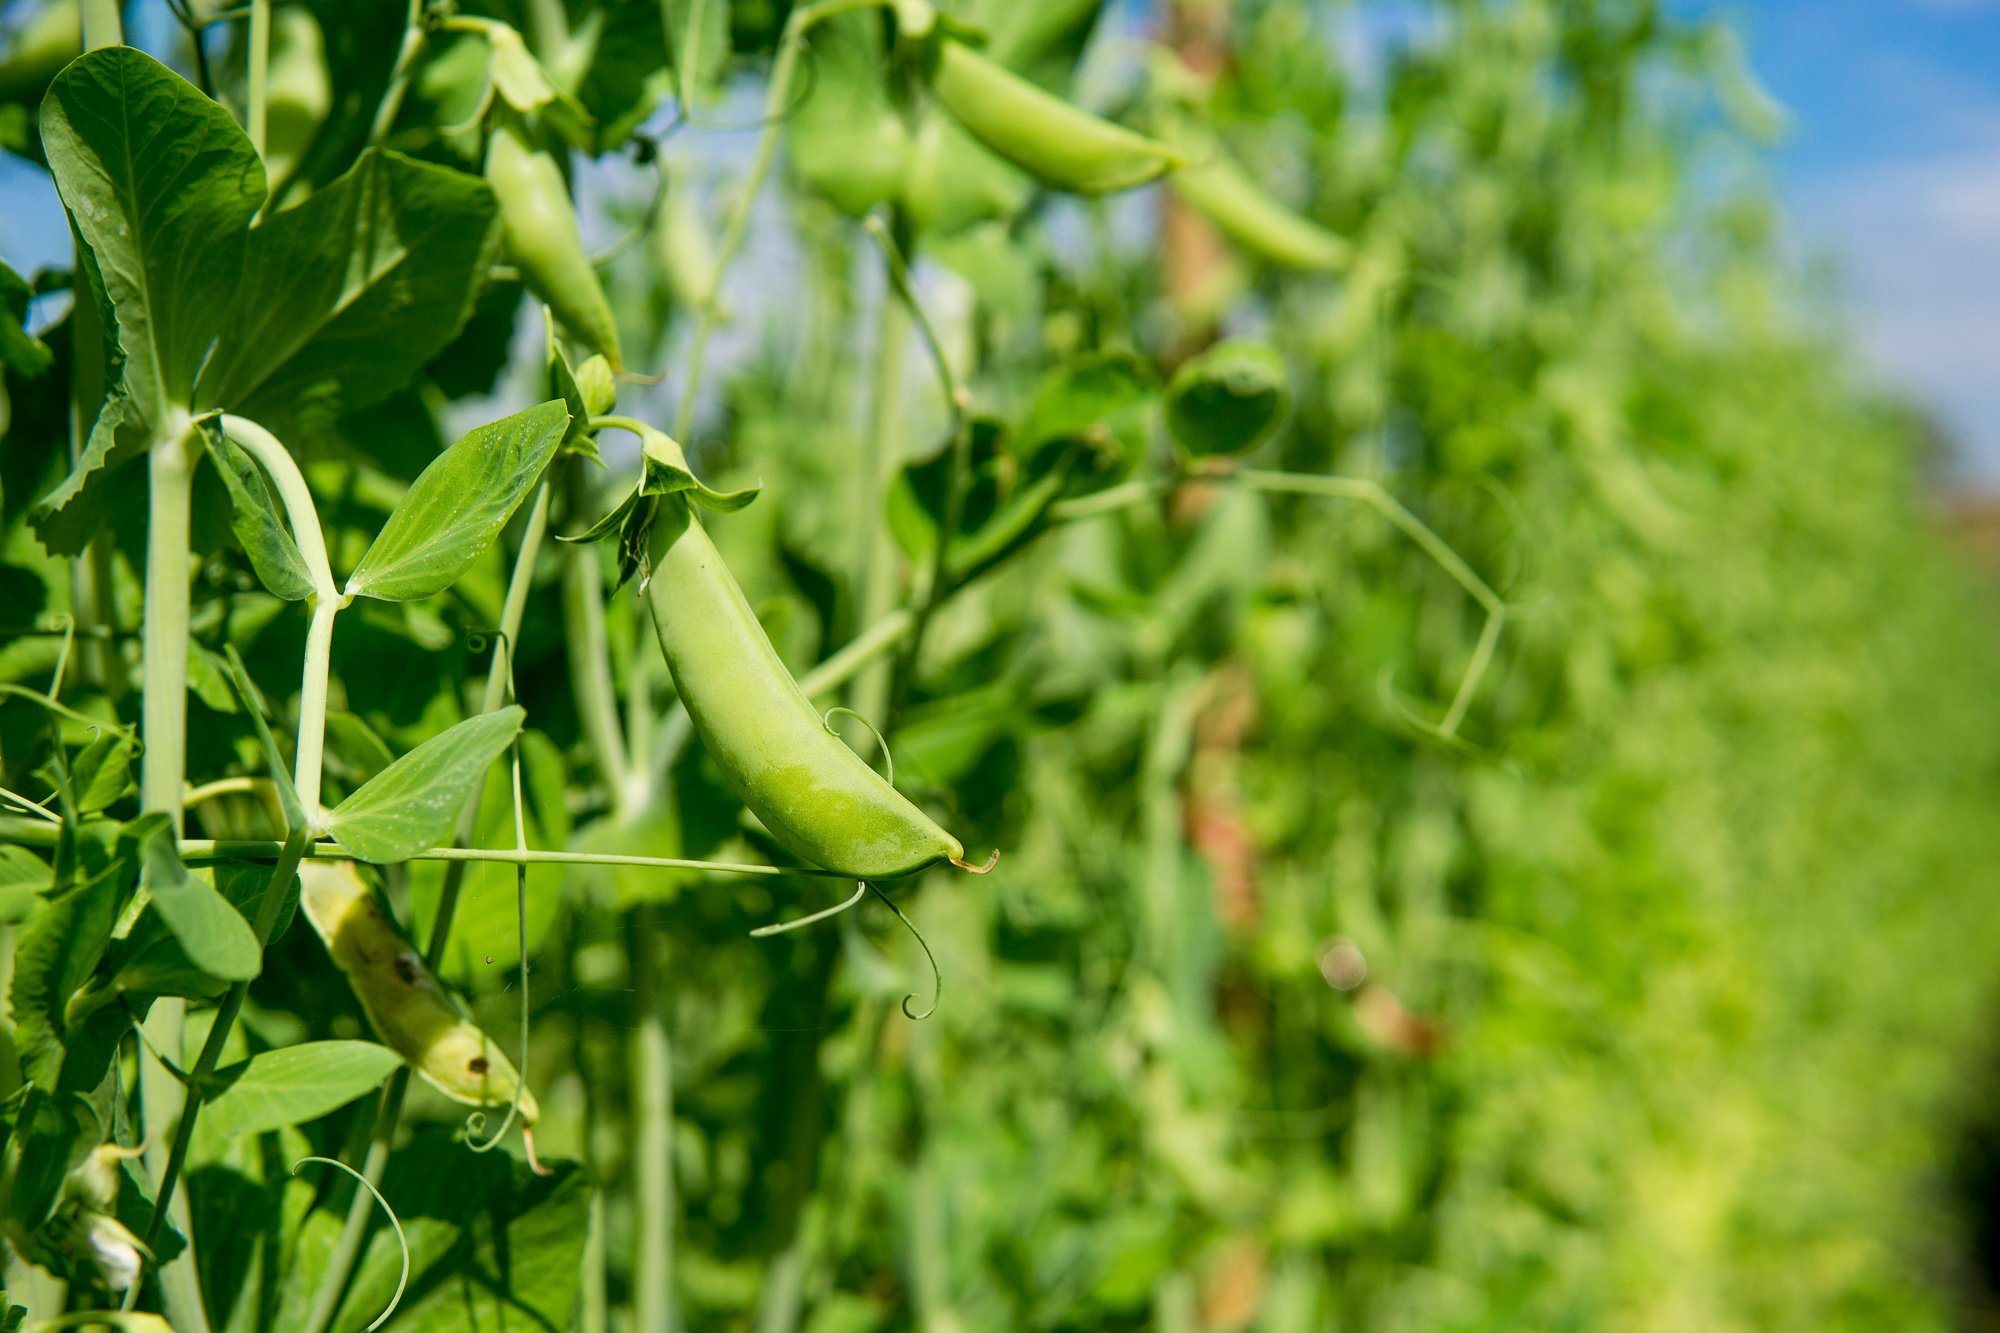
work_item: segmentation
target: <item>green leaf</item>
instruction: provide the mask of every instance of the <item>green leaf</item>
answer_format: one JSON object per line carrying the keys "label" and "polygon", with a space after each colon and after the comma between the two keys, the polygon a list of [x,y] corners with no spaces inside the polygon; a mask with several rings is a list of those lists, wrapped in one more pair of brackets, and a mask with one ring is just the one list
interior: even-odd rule
{"label": "green leaf", "polygon": [[552,400],[472,431],[436,458],[412,485],[348,580],[347,593],[394,601],[414,600],[437,593],[456,581],[499,532],[542,473],[566,431],[569,414],[562,401]]}
{"label": "green leaf", "polygon": [[236,645],[228,644],[226,650],[231,681],[242,709],[251,717],[271,777],[277,788],[288,831],[300,829],[307,825],[307,816],[289,770],[271,732],[258,694]]}
{"label": "green leaf", "polygon": [[91,813],[103,810],[131,790],[130,766],[133,750],[131,743],[117,734],[108,732],[99,736],[77,754],[71,765],[72,795],[79,813]]}
{"label": "green leaf", "polygon": [[41,906],[41,894],[53,884],[51,867],[26,849],[18,846],[0,846],[0,925],[15,926],[29,920]]}
{"label": "green leaf", "polygon": [[[543,311],[549,391],[563,403],[571,415],[559,447],[597,458],[597,451],[590,423],[592,417],[610,410],[608,405],[598,407],[594,411],[560,344],[555,317],[545,305]],[[591,362],[602,363],[602,358],[593,356]]]}
{"label": "green leaf", "polygon": [[115,470],[144,454],[148,438],[143,417],[131,401],[123,381],[112,388],[91,427],[84,450],[69,476],[35,506],[31,520],[38,537],[53,555],[79,555],[104,519],[113,494],[108,484]]}
{"label": "green leaf", "polygon": [[1264,343],[1233,340],[1221,343],[1181,367],[1169,384],[1166,401],[1166,426],[1175,443],[1190,455],[1240,454],[1256,448],[1274,436],[1289,412],[1291,392],[1286,364],[1275,349]]}
{"label": "green leaf", "polygon": [[332,814],[327,831],[348,850],[364,860],[379,863],[396,863],[443,841],[487,767],[505,750],[519,731],[526,713],[519,706],[511,706],[471,718],[422,743],[350,795]]}
{"label": "green leaf", "polygon": [[53,80],[40,111],[43,141],[59,191],[96,258],[116,313],[128,392],[149,420],[164,421],[173,406],[186,404],[198,368],[241,285],[244,232],[267,194],[263,168],[256,152],[226,110],[151,57],[128,45],[93,50],[70,64]]}
{"label": "green leaf", "polygon": [[681,446],[664,432],[645,426],[640,432],[644,465],[639,494],[647,496],[663,496],[686,493],[689,499],[714,512],[733,512],[751,503],[760,492],[762,486],[756,485],[729,492],[717,491],[703,483],[691,472]]}
{"label": "green leaf", "polygon": [[261,970],[261,947],[248,920],[210,884],[189,873],[179,858],[170,831],[162,824],[150,830],[143,843],[144,880],[151,893],[151,904],[169,931],[178,939],[190,962],[209,975],[225,981],[250,980]]}
{"label": "green leaf", "polygon": [[[0,365],[17,375],[33,378],[45,373],[53,362],[53,352],[42,341],[26,332],[25,325],[32,291],[28,283],[4,263],[0,263]],[[4,410],[5,400],[0,397],[0,410]],[[0,415],[0,428],[4,428],[5,418]]]}
{"label": "green leaf", "polygon": [[402,1061],[397,1053],[384,1045],[360,1040],[331,1040],[311,1042],[262,1053],[217,1072],[214,1079],[223,1088],[205,1101],[204,1116],[220,1133],[236,1136],[259,1134],[315,1120],[377,1087]]}
{"label": "green leaf", "polygon": [[1112,350],[1085,354],[1048,371],[1039,382],[1022,433],[1022,471],[1031,476],[1041,475],[1065,450],[1077,451],[1072,477],[1086,483],[1072,490],[1096,489],[1120,479],[1144,456],[1152,410],[1157,398],[1157,378],[1149,364],[1132,352]]}
{"label": "green leaf", "polygon": [[349,171],[298,206],[271,217],[249,233],[241,280],[220,332],[220,342],[197,387],[197,404],[240,413],[284,434],[321,426],[391,395],[452,341],[465,323],[498,241],[497,208],[489,186],[480,177],[370,149]]}
{"label": "green leaf", "polygon": [[263,476],[249,456],[218,430],[210,433],[211,455],[230,495],[232,507],[231,527],[262,584],[274,595],[291,602],[307,599],[314,591],[313,579],[292,536],[280,519]]}
{"label": "green leaf", "polygon": [[[82,1050],[72,1055],[65,1045],[71,1036],[66,1010],[70,998],[87,982],[107,949],[118,906],[118,878],[122,866],[93,877],[45,905],[18,937],[9,999],[25,1079],[51,1091],[60,1086],[94,1087],[104,1067]],[[108,1062],[109,1046],[98,1053]]]}
{"label": "green leaf", "polygon": [[[589,1187],[583,1173],[571,1164],[558,1164],[550,1177],[536,1177],[504,1154],[471,1155],[442,1132],[426,1132],[392,1158],[381,1188],[408,1231],[412,1254],[410,1285],[392,1325],[410,1333],[460,1333],[468,1329],[567,1329],[577,1292],[582,1247],[588,1232]],[[368,1246],[334,1328],[337,1333],[359,1333],[388,1302],[402,1269],[395,1237],[381,1227]]]}

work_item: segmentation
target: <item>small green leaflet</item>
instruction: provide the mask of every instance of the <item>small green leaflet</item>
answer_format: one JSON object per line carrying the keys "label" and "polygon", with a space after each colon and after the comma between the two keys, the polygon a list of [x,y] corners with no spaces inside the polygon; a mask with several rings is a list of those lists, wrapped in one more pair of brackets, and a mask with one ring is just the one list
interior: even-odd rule
{"label": "small green leaflet", "polygon": [[[54,354],[42,341],[26,332],[25,325],[32,292],[28,283],[4,263],[0,263],[0,366],[24,378],[32,378],[49,370]],[[0,412],[0,429],[4,429],[4,412]]]}
{"label": "small green leaflet", "polygon": [[179,941],[190,962],[208,974],[225,981],[250,980],[261,970],[261,947],[249,922],[213,886],[189,873],[179,858],[170,832],[163,821],[148,833],[143,844],[143,871],[153,907],[167,928]]}
{"label": "small green leaflet", "polygon": [[354,1040],[330,1040],[305,1043],[262,1053],[217,1072],[214,1079],[221,1089],[205,1102],[204,1117],[214,1129],[228,1136],[253,1135],[313,1121],[377,1087],[402,1061],[392,1049],[373,1042]]}
{"label": "small green leaflet", "polygon": [[375,863],[395,863],[443,841],[486,769],[516,737],[526,716],[522,707],[510,706],[466,720],[408,752],[349,796],[331,815],[327,832],[356,857]]}
{"label": "small green leaflet", "polygon": [[307,599],[314,591],[312,579],[294,539],[281,521],[261,473],[248,455],[217,429],[209,433],[210,450],[232,501],[231,527],[263,586],[274,595],[293,602]]}
{"label": "small green leaflet", "polygon": [[347,593],[391,601],[415,600],[440,592],[458,579],[499,532],[540,477],[566,431],[571,414],[560,400],[552,400],[472,431],[442,453],[416,479],[348,580]]}

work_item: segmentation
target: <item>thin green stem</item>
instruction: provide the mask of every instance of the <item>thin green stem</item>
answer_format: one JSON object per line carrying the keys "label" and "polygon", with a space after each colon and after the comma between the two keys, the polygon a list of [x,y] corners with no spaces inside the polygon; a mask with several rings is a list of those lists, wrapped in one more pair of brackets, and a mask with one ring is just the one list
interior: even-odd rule
{"label": "thin green stem", "polygon": [[351,599],[341,592],[333,575],[315,502],[294,457],[274,435],[250,419],[224,414],[218,423],[228,438],[252,457],[270,477],[293,530],[293,538],[316,588],[302,667],[294,782],[310,821],[317,825],[324,816],[320,800],[331,645],[335,616]]}
{"label": "thin green stem", "polygon": [[841,648],[799,677],[798,685],[809,698],[831,694],[874,660],[892,649],[910,633],[914,624],[914,614],[909,608],[901,608],[881,617]]}
{"label": "thin green stem", "polygon": [[313,609],[305,646],[298,721],[294,783],[307,812],[308,819],[316,826],[324,822],[325,814],[320,802],[331,644],[335,618],[340,607],[337,601],[318,601]]}
{"label": "thin green stem", "polygon": [[195,434],[184,419],[170,424],[154,441],[148,456],[149,502],[144,610],[142,732],[146,747],[142,762],[141,799],[144,810],[167,812],[177,834],[180,828],[184,765],[191,564],[189,540],[192,483],[199,452]]}
{"label": "thin green stem", "polygon": [[272,0],[250,0],[250,14],[248,35],[248,99],[246,121],[246,134],[259,157],[264,157],[267,145],[268,74],[271,39],[271,18]]}
{"label": "thin green stem", "polygon": [[371,146],[380,145],[386,138],[396,119],[415,73],[416,66],[426,44],[426,34],[423,22],[423,0],[409,0],[405,29],[394,67],[373,121],[367,142]]}
{"label": "thin green stem", "polygon": [[1374,508],[1415,543],[1486,612],[1486,620],[1448,710],[1435,729],[1439,736],[1452,741],[1490,664],[1508,611],[1505,602],[1445,541],[1378,483],[1366,479],[1252,470],[1235,474],[1244,485],[1262,491],[1354,500]]}
{"label": "thin green stem", "polygon": [[888,280],[924,340],[950,414],[952,431],[944,507],[927,578],[904,649],[896,666],[891,711],[899,707],[908,688],[929,622],[948,592],[948,565],[951,547],[961,526],[971,448],[970,394],[958,378],[934,326],[917,297],[907,262],[890,227],[878,217],[870,216],[863,227],[882,251]]}
{"label": "thin green stem", "polygon": [[81,11],[82,44],[86,51],[123,44],[122,16],[120,0],[82,0]]}
{"label": "thin green stem", "polygon": [[685,384],[676,414],[675,437],[684,442],[692,426],[707,344],[714,328],[723,278],[745,239],[755,202],[774,160],[777,142],[789,109],[791,90],[807,30],[828,17],[858,9],[887,7],[890,0],[821,0],[793,9],[781,37],[766,93],[763,126],[751,165],[719,239],[708,297],[698,312],[686,363]]}
{"label": "thin green stem", "polygon": [[[149,502],[142,653],[143,662],[141,802],[144,810],[165,812],[177,837],[182,827],[191,561],[189,539],[192,486],[200,440],[183,412],[153,440],[148,457]],[[162,1133],[181,1111],[182,1091],[166,1071],[142,1065],[141,1105],[152,1141],[145,1158],[156,1191],[164,1176],[169,1155]],[[186,1333],[206,1333],[209,1328],[196,1275],[191,1235],[188,1248],[158,1274],[169,1322]],[[185,1001],[163,998],[148,1015],[148,1033],[159,1048],[179,1052]],[[185,1198],[172,1201],[172,1217],[185,1235],[189,1230]]]}
{"label": "thin green stem", "polygon": [[[892,277],[886,281],[877,315],[875,362],[869,421],[863,440],[860,466],[855,469],[855,493],[849,512],[878,518],[899,457],[905,356],[913,321],[908,304],[894,293]],[[865,520],[856,525],[855,586],[859,591],[859,622],[871,625],[892,611],[897,598],[898,552],[885,524]],[[887,731],[892,679],[889,662],[873,661],[857,674],[850,693],[849,706]],[[894,224],[891,231],[907,236],[907,227]]]}
{"label": "thin green stem", "polygon": [[673,1281],[675,1204],[672,1152],[673,1104],[671,1050],[656,952],[665,935],[650,911],[641,909],[631,943],[635,990],[636,1022],[629,1055],[634,1119],[637,1222],[633,1270],[635,1328],[670,1331],[679,1327]]}
{"label": "thin green stem", "polygon": [[[505,697],[511,675],[510,655],[518,637],[535,566],[546,531],[551,489],[546,477],[535,491],[504,601],[494,656],[485,685],[480,712],[498,709]],[[346,1216],[340,1238],[314,1299],[303,1333],[324,1333],[332,1320],[364,1241],[372,1211],[368,1194],[357,1191]],[[408,1068],[399,1069],[384,1092],[361,1175],[369,1186],[378,1186],[387,1165],[408,1087]],[[464,865],[475,857],[442,855],[455,849],[435,849],[439,854],[425,858],[451,861],[444,876],[426,947],[426,962],[433,972],[439,970],[463,879]],[[454,834],[454,843],[470,841],[475,834],[485,779],[483,773],[460,815]],[[516,851],[507,855],[524,859],[532,854]]]}
{"label": "thin green stem", "polygon": [[[219,1008],[191,1074],[171,1150],[158,1185],[154,1206],[142,1240],[151,1249],[172,1202],[210,1079],[247,995],[248,981],[240,981],[231,986]],[[306,830],[295,830],[284,843],[253,926],[260,941],[270,939],[288,897],[287,884],[295,874],[306,843]]]}
{"label": "thin green stem", "polygon": [[[516,865],[568,864],[700,871],[719,874],[785,877],[793,876],[847,878],[835,872],[808,866],[774,866],[762,864],[563,851],[437,847],[414,853],[408,860],[453,863],[490,863]],[[274,858],[282,852],[282,844],[272,840],[185,840],[181,845],[183,860],[193,865],[218,861],[255,861]],[[334,842],[309,843],[301,855],[307,860],[356,860],[354,854]],[[45,840],[32,836],[33,828],[22,828],[29,836],[17,838],[28,845],[39,845]],[[16,837],[17,825],[0,828],[11,839]]]}
{"label": "thin green stem", "polygon": [[628,754],[615,700],[615,688],[608,655],[601,576],[595,552],[584,546],[570,546],[563,551],[563,604],[571,685],[583,732],[607,788],[614,794],[614,803],[622,809],[630,777]]}

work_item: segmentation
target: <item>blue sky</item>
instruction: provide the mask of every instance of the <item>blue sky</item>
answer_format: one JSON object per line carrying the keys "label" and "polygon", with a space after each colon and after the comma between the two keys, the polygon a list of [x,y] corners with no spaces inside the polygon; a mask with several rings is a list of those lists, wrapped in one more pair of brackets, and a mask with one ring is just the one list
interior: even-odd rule
{"label": "blue sky", "polygon": [[2000,485],[2000,0],[1742,0],[1720,5],[1704,1],[1675,7],[1737,19],[1753,66],[1766,87],[1792,112],[1790,130],[1770,158],[1792,239],[1800,255],[1833,260],[1838,269],[1847,325],[1871,366],[1889,383],[1907,389],[1934,412],[1960,450],[1960,471],[1987,486]]}
{"label": "blue sky", "polygon": [[[1764,84],[1792,112],[1788,135],[1769,155],[1794,248],[1801,259],[1830,260],[1838,272],[1845,324],[1873,372],[1930,407],[1960,450],[1960,471],[1983,484],[2000,487],[2000,0],[1670,0],[1677,12],[1730,17],[1743,31],[1751,63]],[[0,255],[24,269],[65,261],[66,232],[47,180],[17,163],[0,162]],[[1391,19],[1399,5],[1356,0],[1359,15]],[[139,8],[165,10],[156,0]]]}

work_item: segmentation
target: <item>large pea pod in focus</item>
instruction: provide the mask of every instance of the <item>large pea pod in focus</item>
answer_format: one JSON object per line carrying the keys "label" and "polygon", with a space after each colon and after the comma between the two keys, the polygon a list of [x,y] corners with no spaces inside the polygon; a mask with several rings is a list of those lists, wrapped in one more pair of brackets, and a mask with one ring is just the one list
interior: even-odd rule
{"label": "large pea pod in focus", "polygon": [[524,1127],[532,1127],[539,1117],[538,1104],[503,1051],[471,1019],[438,980],[392,918],[386,906],[351,863],[310,861],[300,864],[300,906],[353,989],[377,1035],[431,1085],[453,1100],[478,1107],[505,1108],[519,1095],[519,1113]]}
{"label": "large pea pod in focus", "polygon": [[938,101],[983,144],[1052,186],[1080,194],[1095,195],[1127,189],[1154,180],[1181,163],[1180,153],[1169,145],[1090,114],[1049,93],[981,53],[948,36],[940,39],[930,85]]}
{"label": "large pea pod in focus", "polygon": [[783,847],[812,864],[857,879],[882,881],[964,856],[962,846],[830,732],[785,667],[719,553],[682,496],[663,498],[652,536],[652,569],[647,595],[659,642],[695,729],[734,791]]}
{"label": "large pea pod in focus", "polygon": [[514,116],[503,114],[489,141],[485,174],[497,197],[506,247],[530,292],[551,309],[568,332],[594,352],[603,355],[615,370],[623,368],[617,329],[605,291],[585,251],[566,184],[555,159],[530,141],[523,126]]}

